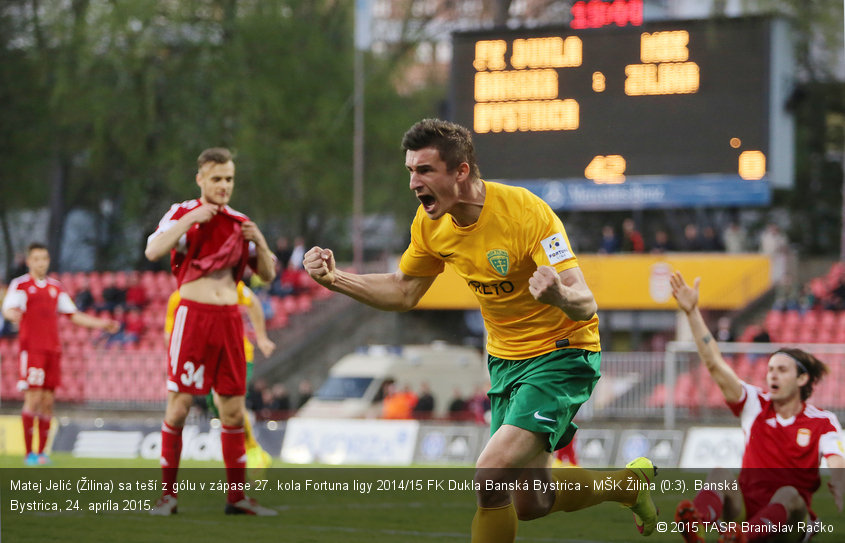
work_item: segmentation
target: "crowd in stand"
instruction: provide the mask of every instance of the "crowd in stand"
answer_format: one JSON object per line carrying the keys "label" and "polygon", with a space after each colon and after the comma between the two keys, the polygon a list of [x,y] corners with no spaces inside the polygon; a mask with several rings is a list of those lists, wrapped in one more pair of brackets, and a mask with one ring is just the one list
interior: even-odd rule
{"label": "crowd in stand", "polygon": [[[421,383],[417,394],[407,385],[400,387],[393,381],[386,381],[384,387],[381,419],[413,419],[424,420],[432,418],[435,410],[435,399],[431,392],[429,383]],[[465,398],[459,388],[455,388],[447,410],[448,418],[452,420],[467,420],[481,423],[485,423],[485,414],[490,410],[490,401],[483,386],[478,386],[469,398]]]}
{"label": "crowd in stand", "polygon": [[669,252],[713,252],[742,253],[751,251],[756,248],[759,252],[770,255],[777,255],[788,249],[788,241],[775,223],[769,223],[761,233],[754,244],[746,229],[739,222],[731,221],[720,233],[714,225],[700,226],[689,222],[677,236],[673,237],[666,228],[657,226],[647,241],[632,217],[623,219],[620,230],[609,224],[605,224],[602,228],[596,251],[601,254],[631,253],[638,254],[648,253],[657,254]]}

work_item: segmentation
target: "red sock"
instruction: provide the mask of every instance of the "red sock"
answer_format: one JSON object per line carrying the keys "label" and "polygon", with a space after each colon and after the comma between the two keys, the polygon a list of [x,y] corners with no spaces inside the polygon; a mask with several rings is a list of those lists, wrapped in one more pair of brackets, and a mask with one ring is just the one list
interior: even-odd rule
{"label": "red sock", "polygon": [[788,514],[785,506],[780,503],[770,503],[762,509],[748,521],[749,528],[746,533],[748,541],[757,541],[766,540],[770,534],[766,529],[756,530],[752,527],[758,526],[762,526],[766,527],[770,526],[785,525],[787,522]]}
{"label": "red sock", "polygon": [[723,510],[723,500],[717,493],[711,490],[703,490],[696,495],[693,502],[696,510],[702,521],[709,522],[715,522],[720,518]]}
{"label": "red sock", "polygon": [[[243,426],[236,427],[223,425],[221,433],[221,441],[222,453],[226,470],[227,481],[231,487],[242,484],[245,482],[246,469],[246,459],[244,438],[245,436]],[[227,498],[228,503],[234,503],[241,500],[245,497],[243,490],[230,489]]]}
{"label": "red sock", "polygon": [[33,412],[23,411],[21,415],[22,419],[25,445],[27,455],[32,453],[32,449],[34,429],[34,420],[35,416]]}
{"label": "red sock", "polygon": [[51,417],[43,416],[38,416],[39,442],[38,453],[41,454],[44,452],[49,435],[50,428],[51,424]]}
{"label": "red sock", "polygon": [[162,438],[161,443],[161,451],[160,462],[162,469],[163,495],[172,494],[175,498],[177,494],[175,487],[182,446],[182,428],[173,427],[163,421],[161,429]]}

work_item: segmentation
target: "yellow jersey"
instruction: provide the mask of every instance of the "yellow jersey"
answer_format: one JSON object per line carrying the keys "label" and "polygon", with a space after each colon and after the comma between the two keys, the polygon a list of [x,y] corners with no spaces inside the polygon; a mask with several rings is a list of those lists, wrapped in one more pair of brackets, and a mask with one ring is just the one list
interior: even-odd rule
{"label": "yellow jersey", "polygon": [[569,348],[578,348],[596,352],[600,350],[597,314],[590,321],[572,321],[561,309],[536,301],[529,291],[529,279],[540,265],[553,266],[559,272],[579,266],[562,223],[546,203],[526,189],[485,181],[486,190],[485,201],[477,223],[464,227],[457,226],[448,214],[437,220],[429,219],[420,205],[411,226],[411,242],[400,260],[399,269],[408,276],[433,276],[442,272],[446,263],[450,264],[473,292],[478,300],[488,333],[487,353],[500,358],[518,360],[535,357],[557,349],[556,342],[567,339]]}
{"label": "yellow jersey", "polygon": [[[175,312],[181,299],[178,289],[169,296],[166,312],[164,329],[166,334],[171,335],[174,326]],[[246,307],[250,307],[253,302],[252,297],[247,295],[244,290],[246,284],[242,281],[238,281],[237,285],[238,305]],[[245,334],[244,339],[245,358],[247,363],[252,363],[254,360],[254,347]]]}

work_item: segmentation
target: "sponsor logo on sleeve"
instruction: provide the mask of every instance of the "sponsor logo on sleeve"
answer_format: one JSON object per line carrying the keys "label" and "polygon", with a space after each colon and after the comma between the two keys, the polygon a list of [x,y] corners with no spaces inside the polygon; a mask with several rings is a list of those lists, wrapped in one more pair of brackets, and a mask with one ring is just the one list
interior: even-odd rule
{"label": "sponsor logo on sleeve", "polygon": [[541,241],[541,243],[551,265],[573,258],[573,254],[571,253],[562,233],[557,233]]}

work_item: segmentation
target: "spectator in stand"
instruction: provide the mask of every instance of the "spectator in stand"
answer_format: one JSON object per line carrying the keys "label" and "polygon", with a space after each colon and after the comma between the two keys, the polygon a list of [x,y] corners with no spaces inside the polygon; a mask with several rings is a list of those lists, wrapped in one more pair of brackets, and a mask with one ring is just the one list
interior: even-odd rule
{"label": "spectator in stand", "polygon": [[136,344],[139,342],[145,331],[145,324],[139,308],[135,307],[130,307],[126,313],[124,329],[124,335],[123,344]]}
{"label": "spectator in stand", "polygon": [[475,422],[479,424],[483,424],[487,422],[487,414],[490,410],[491,404],[484,387],[479,385],[475,390],[473,395],[467,403],[467,409],[471,414]]}
{"label": "spectator in stand", "polygon": [[421,419],[426,419],[431,417],[435,406],[435,400],[431,392],[429,384],[427,382],[423,382],[420,387],[420,393],[416,400],[416,404],[413,409],[414,418]]}
{"label": "spectator in stand", "polygon": [[74,302],[78,310],[84,312],[88,311],[90,309],[94,308],[95,304],[95,300],[90,288],[90,283],[87,276],[82,276],[80,280],[80,284],[75,297]]}
{"label": "spectator in stand", "polygon": [[825,309],[837,311],[838,310],[845,309],[845,271],[843,271],[836,280],[836,284],[831,289],[827,296],[823,302],[823,305]]}
{"label": "spectator in stand", "polygon": [[654,239],[650,252],[654,254],[661,254],[676,250],[670,240],[667,232],[663,229],[655,230]]}
{"label": "spectator in stand", "polygon": [[732,221],[724,231],[722,237],[726,253],[741,253],[747,251],[747,235],[745,230],[737,221]]}
{"label": "spectator in stand", "polygon": [[454,389],[452,400],[449,405],[448,410],[450,418],[455,419],[463,419],[467,410],[467,403],[464,399],[459,386]]}
{"label": "spectator in stand", "polygon": [[681,250],[687,252],[697,252],[702,250],[702,242],[696,225],[690,223],[685,227],[683,241],[681,246]]}
{"label": "spectator in stand", "polygon": [[799,311],[803,314],[814,309],[816,306],[818,301],[815,293],[810,283],[808,282],[803,285],[800,292],[798,306],[799,304]]}
{"label": "spectator in stand", "polygon": [[145,287],[141,284],[140,275],[137,271],[133,271],[129,274],[126,293],[126,304],[128,309],[135,308],[141,310],[146,306],[149,300]]}
{"label": "spectator in stand", "polygon": [[270,288],[270,294],[279,297],[284,297],[293,293],[295,289],[295,281],[290,271],[290,263],[292,252],[288,237],[284,236],[280,236],[276,241],[275,246],[275,254],[277,258],[278,266],[278,279],[272,282]]}
{"label": "spectator in stand", "polygon": [[306,249],[304,239],[302,236],[297,236],[294,241],[294,243],[289,260],[289,267],[295,270],[303,270],[303,260]]}
{"label": "spectator in stand", "polygon": [[271,389],[272,391],[272,398],[269,408],[274,411],[288,412],[291,408],[291,399],[286,387],[283,383],[275,383]]}
{"label": "spectator in stand", "polygon": [[619,252],[619,243],[616,237],[613,227],[609,225],[605,225],[602,229],[602,240],[598,252],[604,254],[613,254]]}
{"label": "spectator in stand", "polygon": [[266,381],[260,378],[258,378],[249,384],[246,396],[246,408],[256,412],[264,408],[263,397],[263,393],[268,387]]}
{"label": "spectator in stand", "polygon": [[731,321],[729,317],[723,316],[718,319],[717,324],[717,329],[715,335],[714,333],[715,339],[719,342],[734,342],[734,337],[733,333],[731,329]]}
{"label": "spectator in stand", "polygon": [[288,273],[283,275],[280,279],[283,285],[289,285],[293,287],[293,292],[297,293],[308,287],[311,283],[303,266],[303,260],[306,249],[303,236],[297,236],[294,240],[294,244],[287,269]]}
{"label": "spectator in stand", "polygon": [[311,383],[308,379],[304,379],[299,382],[298,389],[297,409],[302,407],[311,397],[313,394],[313,388]]}
{"label": "spectator in stand", "polygon": [[702,250],[710,252],[722,252],[725,248],[721,240],[712,226],[706,226],[702,232],[701,245],[702,243]]}
{"label": "spectator in stand", "polygon": [[279,265],[283,269],[289,266],[293,250],[290,246],[289,238],[286,236],[280,236],[275,243],[275,252]]}
{"label": "spectator in stand", "polygon": [[756,334],[752,338],[752,342],[761,343],[769,343],[772,341],[770,336],[768,332],[765,328],[760,327]]}
{"label": "spectator in stand", "polygon": [[274,282],[275,291],[271,288],[271,293],[277,296],[284,297],[293,294],[297,289],[299,273],[288,266],[283,268],[279,276],[279,280]]}
{"label": "spectator in stand", "polygon": [[626,218],[623,222],[623,235],[621,245],[621,251],[624,252],[643,253],[645,249],[643,238],[640,232],[636,228],[635,221],[631,218]]}
{"label": "spectator in stand", "polygon": [[789,248],[788,240],[776,223],[769,223],[761,234],[760,239],[760,252],[770,257],[771,265],[771,278],[773,282],[777,282],[783,278],[786,273]]}
{"label": "spectator in stand", "polygon": [[105,272],[102,277],[103,287],[102,297],[104,302],[95,309],[102,311],[114,312],[116,307],[120,307],[125,308],[126,302],[126,289],[118,285],[115,280],[114,274],[110,272]]}
{"label": "spectator in stand", "polygon": [[394,382],[387,382],[386,389],[383,405],[382,418],[387,419],[413,419],[413,411],[416,404],[417,398],[407,385],[404,389],[400,390]]}
{"label": "spectator in stand", "polygon": [[800,302],[801,292],[800,287],[791,273],[785,273],[775,287],[775,300],[773,304],[773,309],[781,311],[785,311],[798,310],[800,306]]}

